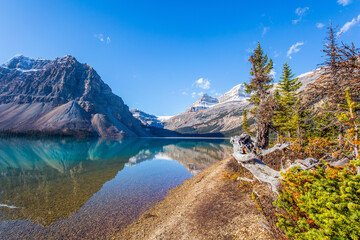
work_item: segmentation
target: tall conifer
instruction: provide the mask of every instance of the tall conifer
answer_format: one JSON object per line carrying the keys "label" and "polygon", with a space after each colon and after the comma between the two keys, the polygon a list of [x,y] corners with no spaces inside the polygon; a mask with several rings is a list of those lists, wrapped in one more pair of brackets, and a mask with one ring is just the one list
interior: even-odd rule
{"label": "tall conifer", "polygon": [[249,60],[252,66],[250,74],[253,76],[249,84],[245,84],[246,89],[244,90],[251,95],[249,101],[255,105],[251,112],[255,115],[256,125],[256,142],[258,146],[263,149],[267,149],[269,142],[269,136],[270,128],[272,121],[273,108],[272,110],[273,99],[270,96],[269,89],[273,86],[271,83],[272,79],[271,75],[271,71],[273,68],[273,64],[272,60],[268,58],[266,54],[264,54],[259,42],[257,47],[249,58]]}
{"label": "tall conifer", "polygon": [[300,124],[300,116],[298,102],[298,95],[296,91],[299,89],[302,84],[298,80],[298,78],[294,78],[294,76],[288,63],[284,63],[281,79],[278,84],[277,91],[277,96],[276,98],[279,104],[277,111],[274,112],[274,117],[273,119],[274,125],[279,131],[279,135],[286,133],[291,138],[291,133],[295,131],[298,132]]}

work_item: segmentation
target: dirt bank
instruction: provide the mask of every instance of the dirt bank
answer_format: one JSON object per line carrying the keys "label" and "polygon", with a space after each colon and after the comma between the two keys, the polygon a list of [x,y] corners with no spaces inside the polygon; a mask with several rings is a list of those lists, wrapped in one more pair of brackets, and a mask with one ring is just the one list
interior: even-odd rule
{"label": "dirt bank", "polygon": [[[163,201],[159,202],[141,216],[140,219],[121,231],[116,233],[115,239],[258,239],[273,239],[260,223],[262,221],[266,222],[263,216],[257,208],[255,202],[251,198],[251,189],[255,187],[261,189],[265,187],[257,182],[252,183],[232,180],[230,176],[236,167],[233,158],[228,158],[203,171],[191,179],[187,180],[180,186],[170,191],[167,196]],[[236,169],[235,171],[241,171],[247,177],[252,178],[242,169]]]}

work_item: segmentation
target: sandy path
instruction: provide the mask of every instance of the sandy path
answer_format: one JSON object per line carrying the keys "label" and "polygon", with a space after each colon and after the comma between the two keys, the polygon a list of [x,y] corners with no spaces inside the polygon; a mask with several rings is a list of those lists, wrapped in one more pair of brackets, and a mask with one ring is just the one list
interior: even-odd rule
{"label": "sandy path", "polygon": [[166,198],[162,201],[157,203],[149,210],[140,217],[140,219],[118,233],[116,235],[115,239],[222,239],[272,239],[265,229],[260,225],[260,221],[264,221],[264,218],[256,208],[255,203],[251,198],[251,194],[250,190],[241,189],[238,182],[227,180],[223,178],[224,173],[231,171],[230,166],[233,159],[229,158],[224,160],[205,170],[193,178],[186,181],[180,186],[170,191]]}

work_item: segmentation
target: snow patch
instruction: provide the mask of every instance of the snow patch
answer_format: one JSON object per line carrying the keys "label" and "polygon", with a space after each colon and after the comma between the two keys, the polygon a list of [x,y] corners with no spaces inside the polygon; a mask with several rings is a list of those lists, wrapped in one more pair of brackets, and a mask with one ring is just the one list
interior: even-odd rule
{"label": "snow patch", "polygon": [[159,154],[155,154],[154,158],[156,159],[165,160],[169,160],[173,161],[173,159],[168,156],[167,155],[162,153],[157,153]]}
{"label": "snow patch", "polygon": [[314,71],[312,71],[305,73],[301,74],[295,78],[301,78],[305,77],[314,73]]}
{"label": "snow patch", "polygon": [[157,119],[161,122],[167,121],[169,119],[173,117],[174,116],[157,116]]}

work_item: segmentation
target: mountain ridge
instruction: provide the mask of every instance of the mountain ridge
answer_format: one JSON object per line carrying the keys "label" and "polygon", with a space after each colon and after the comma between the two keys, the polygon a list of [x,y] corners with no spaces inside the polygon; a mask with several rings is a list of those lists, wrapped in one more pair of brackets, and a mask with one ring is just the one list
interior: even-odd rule
{"label": "mountain ridge", "polygon": [[21,55],[17,55],[0,66],[0,130],[21,131],[35,130],[46,131],[84,130],[100,137],[123,137],[150,136],[143,129],[139,121],[133,117],[128,108],[120,97],[112,93],[111,88],[103,82],[101,78],[93,68],[87,64],[78,62],[75,57],[68,55],[53,60],[33,59]]}
{"label": "mountain ridge", "polygon": [[[250,95],[245,93],[245,88],[244,84],[238,84],[222,95],[217,98],[213,98],[207,94],[203,94],[200,98],[187,109],[185,111],[162,122],[163,128],[172,131],[182,134],[221,134],[224,136],[229,136],[240,133],[242,129],[243,110],[251,110],[251,103],[247,100]],[[321,76],[322,70],[319,68],[306,73],[302,74],[297,77],[302,84],[302,85],[298,92],[306,91],[308,84],[316,81]],[[277,85],[275,82],[273,89],[275,89]]]}

